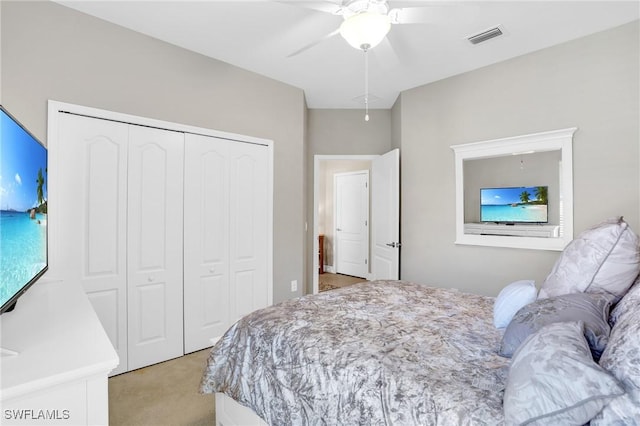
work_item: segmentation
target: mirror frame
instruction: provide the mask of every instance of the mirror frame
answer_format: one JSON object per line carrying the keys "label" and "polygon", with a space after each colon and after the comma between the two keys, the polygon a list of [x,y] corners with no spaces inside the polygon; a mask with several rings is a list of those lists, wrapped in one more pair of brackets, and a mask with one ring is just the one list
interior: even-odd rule
{"label": "mirror frame", "polygon": [[[573,238],[573,183],[572,148],[573,136],[578,127],[491,140],[455,145],[450,146],[454,152],[455,162],[456,204],[456,237],[455,244],[500,247],[562,251]],[[464,160],[490,158],[556,150],[561,151],[561,167],[559,173],[561,191],[560,195],[563,205],[563,218],[559,237],[555,238],[464,234]]]}

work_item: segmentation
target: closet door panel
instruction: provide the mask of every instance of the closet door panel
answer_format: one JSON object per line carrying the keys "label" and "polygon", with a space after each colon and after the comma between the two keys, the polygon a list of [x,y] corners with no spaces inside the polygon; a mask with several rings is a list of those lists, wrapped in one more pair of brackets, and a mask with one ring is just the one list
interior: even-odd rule
{"label": "closet door panel", "polygon": [[126,237],[127,210],[126,201],[128,125],[110,121],[69,114],[60,113],[59,120],[58,137],[60,142],[57,165],[60,169],[55,174],[58,180],[50,192],[53,203],[50,213],[56,216],[52,231],[53,252],[50,275],[66,280],[76,280],[80,281],[120,359],[119,366],[110,374],[118,374],[127,370]]}
{"label": "closet door panel", "polygon": [[267,198],[268,194],[268,150],[264,146],[245,143],[235,143],[230,146],[230,270],[231,305],[233,311],[231,315],[231,323],[254,310],[267,306],[268,302],[267,252],[268,208]]}
{"label": "closet door panel", "polygon": [[229,206],[228,147],[230,142],[220,139],[198,135],[189,134],[185,135],[185,209],[184,292],[185,311],[184,315],[185,351],[187,353],[211,346],[211,339],[220,338],[229,326]]}
{"label": "closet door panel", "polygon": [[131,126],[129,145],[128,217],[128,329],[129,369],[134,369],[183,355],[183,331],[182,327],[183,307],[182,297],[183,277],[183,238],[183,134],[139,126]]}

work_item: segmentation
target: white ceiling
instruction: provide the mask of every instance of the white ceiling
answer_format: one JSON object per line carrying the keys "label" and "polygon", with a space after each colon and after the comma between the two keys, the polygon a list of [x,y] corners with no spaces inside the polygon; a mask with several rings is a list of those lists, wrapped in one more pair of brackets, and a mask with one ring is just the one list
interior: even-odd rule
{"label": "white ceiling", "polygon": [[[229,1],[209,0],[191,1],[53,0],[61,4],[167,42],[289,84],[304,90],[309,108],[362,108],[365,89],[364,79],[365,67],[364,53],[353,48],[338,34],[294,56],[289,55],[337,29],[342,21],[342,17],[312,9],[319,1]],[[638,19],[640,7],[638,0],[616,1],[419,1],[388,1],[391,7],[426,7],[428,23],[393,25],[385,41],[369,52],[369,104],[371,108],[390,108],[401,91],[620,25]],[[465,38],[499,24],[506,34],[474,47]]]}

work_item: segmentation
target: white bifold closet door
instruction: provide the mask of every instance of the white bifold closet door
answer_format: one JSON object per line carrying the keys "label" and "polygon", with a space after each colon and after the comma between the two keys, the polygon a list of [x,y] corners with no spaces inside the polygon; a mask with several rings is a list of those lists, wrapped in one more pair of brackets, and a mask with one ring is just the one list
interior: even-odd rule
{"label": "white bifold closet door", "polygon": [[58,133],[58,156],[60,160],[57,185],[49,192],[51,199],[56,198],[57,210],[50,211],[52,225],[56,226],[57,248],[55,255],[58,260],[52,267],[52,276],[68,280],[80,281],[118,355],[120,362],[112,374],[127,372],[127,196],[127,171],[129,126],[122,123],[69,114],[60,113]]}
{"label": "white bifold closet door", "polygon": [[129,130],[127,250],[128,316],[128,365],[131,370],[183,355],[183,218],[183,181],[184,133],[131,125]]}
{"label": "white bifold closet door", "polygon": [[183,134],[175,132],[70,114],[61,114],[59,129],[59,158],[64,160],[54,194],[58,198],[56,216],[60,270],[54,272],[62,278],[80,280],[120,359],[120,364],[112,375],[183,355],[182,251],[183,211]]}
{"label": "white bifold closet door", "polygon": [[267,279],[268,239],[268,165],[268,151],[267,146],[187,133],[185,143],[185,180],[184,205],[185,209],[184,238],[184,330],[185,354],[211,345],[211,341],[219,338],[231,324],[245,314],[269,304]]}

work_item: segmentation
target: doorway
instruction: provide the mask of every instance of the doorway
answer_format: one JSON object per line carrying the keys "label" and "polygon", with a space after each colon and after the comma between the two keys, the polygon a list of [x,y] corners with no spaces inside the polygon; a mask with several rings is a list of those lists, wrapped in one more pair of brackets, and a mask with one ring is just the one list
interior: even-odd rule
{"label": "doorway", "polygon": [[[359,170],[368,170],[371,178],[370,184],[369,233],[367,279],[399,279],[399,149],[383,155],[314,155],[313,202],[313,241],[314,253],[312,265],[312,293],[318,293],[320,273],[325,271],[331,273],[336,272],[333,256],[333,241],[335,230],[333,214],[333,194],[329,195],[333,187],[333,174],[338,173],[353,172]],[[323,245],[323,250],[320,250],[320,241]],[[321,261],[324,267],[320,268]]]}

